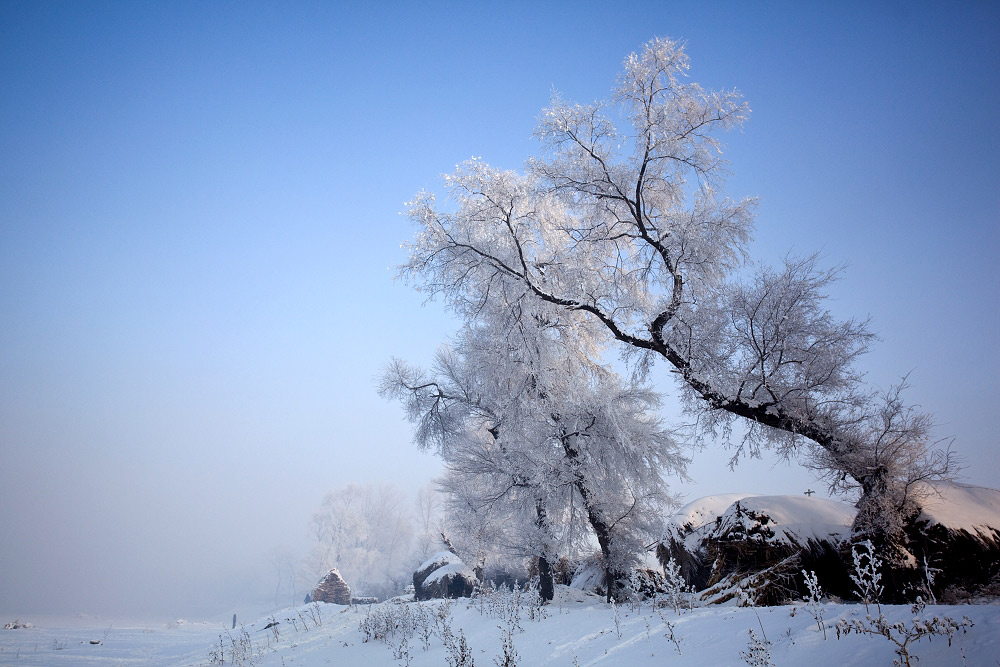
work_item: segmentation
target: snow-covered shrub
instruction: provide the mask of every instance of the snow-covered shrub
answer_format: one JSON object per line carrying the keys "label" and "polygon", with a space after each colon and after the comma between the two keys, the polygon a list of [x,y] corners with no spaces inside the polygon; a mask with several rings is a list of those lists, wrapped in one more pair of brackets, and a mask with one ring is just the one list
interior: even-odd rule
{"label": "snow-covered shrub", "polygon": [[398,634],[402,637],[411,637],[415,634],[419,620],[417,612],[411,611],[411,605],[405,604],[388,604],[379,606],[369,606],[366,615],[359,623],[359,631],[362,636],[362,641],[366,643],[373,640],[387,643]]}
{"label": "snow-covered shrub", "polygon": [[[497,619],[513,629],[523,632],[523,628],[520,624],[522,606],[526,605],[528,597],[518,586],[510,587],[503,585],[496,587],[489,585],[483,585],[476,588],[470,607],[479,607],[481,614]],[[534,621],[542,618],[540,614],[531,614]]]}
{"label": "snow-covered shrub", "polygon": [[680,614],[681,605],[686,601],[690,608],[692,602],[691,597],[691,589],[686,583],[681,571],[679,564],[671,557],[664,566],[664,583],[665,593],[662,599],[670,606],[674,609],[675,613]]}
{"label": "snow-covered shrub", "polygon": [[221,665],[228,664],[236,666],[253,666],[262,648],[254,644],[248,631],[241,625],[238,633],[234,634],[227,629],[225,639],[220,633],[218,646],[214,646],[209,653],[209,664],[217,664]]}
{"label": "snow-covered shrub", "polygon": [[616,633],[618,638],[621,639],[621,621],[619,609],[617,604],[614,599],[611,599],[610,604],[612,609],[614,622]]}
{"label": "snow-covered shrub", "polygon": [[[880,600],[884,588],[880,585],[881,577],[879,570],[883,562],[876,556],[871,540],[866,540],[858,545],[852,545],[852,555],[854,572],[850,577],[860,597],[865,604],[867,612],[870,603],[874,602],[878,605],[881,613]],[[858,550],[859,546],[864,547],[864,553]]]}
{"label": "snow-covered shrub", "polygon": [[407,636],[405,634],[401,636],[397,645],[393,646],[393,657],[405,667],[409,667],[412,659],[409,650],[409,641]]}
{"label": "snow-covered shrub", "polygon": [[738,601],[740,607],[757,607],[757,592],[749,578],[746,578],[738,582],[735,592],[735,596]]}
{"label": "snow-covered shrub", "polygon": [[680,646],[681,638],[675,634],[675,627],[673,623],[669,621],[664,621],[667,631],[663,636],[673,643],[677,651],[678,655],[682,654]]}
{"label": "snow-covered shrub", "polygon": [[456,636],[451,627],[451,602],[445,601],[435,606],[418,603],[390,603],[369,607],[365,616],[359,623],[359,631],[363,642],[382,641],[392,649],[394,658],[403,665],[409,665],[413,659],[411,651],[411,639],[418,639],[424,651],[430,650],[432,638],[437,636],[446,650],[446,661],[449,667],[474,667],[471,650],[462,631]]}
{"label": "snow-covered shrub", "polygon": [[752,667],[773,667],[770,656],[769,649],[771,645],[770,641],[765,638],[759,638],[752,628],[749,631],[749,638],[748,647],[746,651],[741,651],[740,655],[743,660]]}
{"label": "snow-covered shrub", "polygon": [[443,639],[445,635],[451,632],[450,626],[451,622],[451,603],[446,600],[440,603],[435,609],[433,614],[432,619],[436,633]]}
{"label": "snow-covered shrub", "polygon": [[912,667],[911,660],[920,660],[917,656],[910,654],[910,645],[926,637],[930,639],[935,636],[942,636],[947,638],[948,645],[951,646],[954,635],[959,632],[963,634],[975,624],[966,616],[961,622],[946,616],[942,617],[934,616],[929,619],[921,617],[925,607],[918,597],[918,602],[912,606],[913,618],[909,624],[902,622],[892,623],[880,612],[877,618],[867,614],[864,620],[856,618],[843,619],[837,623],[836,628],[838,640],[842,635],[857,634],[866,634],[872,636],[882,636],[895,645],[896,658],[893,664],[898,667]]}
{"label": "snow-covered shrub", "polygon": [[444,644],[446,649],[446,660],[448,667],[474,667],[475,663],[473,657],[472,652],[468,644],[463,631],[460,628],[457,640],[453,635],[449,635]]}
{"label": "snow-covered shrub", "polygon": [[313,621],[315,627],[320,627],[323,623],[322,616],[318,602],[313,604],[309,605],[309,616]]}
{"label": "snow-covered shrub", "polygon": [[923,557],[923,568],[924,580],[922,588],[932,604],[936,604],[937,600],[933,590],[936,576],[941,570],[933,567],[928,564],[926,553]]}
{"label": "snow-covered shrub", "polygon": [[534,621],[543,619],[547,617],[547,613],[545,609],[545,600],[541,594],[540,589],[540,582],[538,577],[533,577],[525,589],[522,599],[528,610],[530,620]]}
{"label": "snow-covered shrub", "polygon": [[494,658],[494,663],[499,667],[517,667],[517,659],[520,657],[513,644],[513,629],[510,625],[506,627],[498,626],[501,631],[502,647],[501,649],[502,653]]}
{"label": "snow-covered shrub", "polygon": [[818,582],[818,579],[814,571],[808,572],[801,570],[808,590],[808,594],[804,599],[807,608],[813,616],[816,621],[818,628],[823,631],[824,639],[827,638],[825,626],[823,622],[824,618],[824,610],[821,602],[822,590]]}
{"label": "snow-covered shrub", "polygon": [[423,605],[416,605],[417,609],[417,620],[415,628],[417,636],[420,638],[424,651],[428,651],[430,647],[430,639],[435,633],[434,615]]}

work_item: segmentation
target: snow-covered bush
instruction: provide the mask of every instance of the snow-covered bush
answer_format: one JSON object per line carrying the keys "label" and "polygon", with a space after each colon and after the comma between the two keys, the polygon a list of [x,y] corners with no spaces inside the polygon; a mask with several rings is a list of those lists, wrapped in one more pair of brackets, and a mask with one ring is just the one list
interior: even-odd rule
{"label": "snow-covered bush", "polygon": [[[503,585],[497,587],[490,585],[482,585],[475,590],[470,606],[479,608],[481,614],[501,621],[505,626],[523,633],[523,628],[520,623],[522,609],[528,601],[528,597],[519,587]],[[540,620],[542,615],[531,612],[532,620]]]}
{"label": "snow-covered bush", "polygon": [[676,650],[679,656],[682,654],[680,644],[682,638],[677,636],[675,632],[676,628],[673,623],[664,619],[664,622],[667,632],[664,633],[664,637],[674,644]]}
{"label": "snow-covered bush", "polygon": [[505,627],[499,626],[501,633],[501,654],[494,658],[494,663],[499,667],[517,667],[517,659],[520,657],[513,643],[513,628],[510,626]]}
{"label": "snow-covered bush", "polygon": [[380,641],[387,643],[398,635],[402,638],[408,638],[414,636],[420,623],[429,622],[429,618],[424,617],[421,613],[412,609],[413,605],[407,604],[385,604],[368,607],[365,617],[359,623],[359,630],[363,642]]}
{"label": "snow-covered bush", "polygon": [[225,638],[220,633],[218,645],[211,649],[209,655],[209,663],[222,665],[227,664],[238,666],[253,666],[262,651],[262,647],[255,645],[248,631],[241,625],[238,633],[234,634],[227,629]]}
{"label": "snow-covered bush", "polygon": [[672,607],[676,613],[680,614],[680,609],[682,602],[686,596],[687,590],[687,585],[681,573],[680,567],[674,559],[670,558],[664,568],[664,581],[666,589],[664,599],[668,605]]}
{"label": "snow-covered bush", "polygon": [[[850,577],[860,597],[868,610],[869,604],[873,602],[880,606],[880,600],[883,590],[881,583],[881,575],[879,571],[883,562],[876,556],[871,540],[866,540],[859,545],[852,545],[852,554],[854,573]],[[858,546],[864,547],[864,551],[859,551]]]}
{"label": "snow-covered bush", "polygon": [[823,622],[824,618],[824,610],[821,602],[822,590],[818,582],[818,579],[814,571],[807,573],[804,569],[802,571],[808,591],[808,595],[804,599],[806,606],[816,621],[818,628],[822,630],[825,640],[827,637],[826,632],[826,628]]}
{"label": "snow-covered bush", "polygon": [[918,660],[918,657],[910,653],[910,644],[925,638],[931,639],[935,636],[947,637],[947,643],[951,647],[954,635],[959,632],[963,634],[975,624],[966,616],[959,622],[948,616],[923,618],[924,605],[918,597],[918,602],[912,606],[913,617],[909,624],[902,622],[892,623],[880,612],[877,618],[869,614],[863,619],[854,618],[841,620],[836,624],[837,637],[845,636],[853,633],[884,637],[895,645],[896,658],[893,664],[898,667],[912,667],[911,660]]}
{"label": "snow-covered bush", "polygon": [[541,594],[539,578],[534,576],[529,582],[525,589],[522,599],[527,609],[529,615],[529,619],[533,621],[541,620],[547,617],[545,606],[546,601]]}
{"label": "snow-covered bush", "polygon": [[748,647],[746,651],[741,651],[740,655],[743,660],[752,667],[773,667],[769,650],[771,645],[770,641],[765,638],[759,638],[752,628],[749,631],[749,638]]}
{"label": "snow-covered bush", "polygon": [[444,644],[446,649],[446,662],[449,667],[474,667],[475,664],[471,649],[468,644],[463,631],[460,629],[457,638],[453,635],[449,634],[447,638],[443,637]]}

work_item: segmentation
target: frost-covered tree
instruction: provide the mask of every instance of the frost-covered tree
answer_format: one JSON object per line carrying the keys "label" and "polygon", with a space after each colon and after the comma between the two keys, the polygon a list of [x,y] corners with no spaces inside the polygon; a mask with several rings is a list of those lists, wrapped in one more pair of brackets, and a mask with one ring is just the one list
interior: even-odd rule
{"label": "frost-covered tree", "polygon": [[788,259],[778,268],[752,266],[746,254],[753,228],[754,200],[732,200],[723,195],[725,167],[719,133],[741,126],[750,110],[737,91],[711,92],[687,80],[688,59],[680,43],[656,38],[626,60],[611,99],[586,105],[568,103],[556,96],[543,114],[536,133],[545,148],[521,173],[493,168],[479,159],[467,162],[445,179],[451,203],[440,207],[432,194],[421,193],[410,203],[409,214],[420,228],[401,273],[427,293],[444,295],[455,310],[474,320],[487,302],[501,302],[509,309],[526,308],[526,302],[541,302],[561,310],[559,317],[568,327],[587,321],[621,344],[640,375],[657,359],[668,362],[679,379],[686,407],[697,416],[698,435],[728,434],[735,420],[743,424],[745,433],[735,455],[770,445],[789,457],[807,448],[811,464],[827,472],[832,490],[859,493],[857,532],[897,537],[905,515],[912,510],[913,480],[948,476],[954,463],[929,440],[930,419],[902,403],[897,389],[883,394],[866,389],[855,363],[874,339],[865,321],[835,319],[825,307],[826,292],[837,272],[820,268],[814,258]]}
{"label": "frost-covered tree", "polygon": [[449,493],[448,509],[454,519],[486,542],[514,554],[538,556],[544,591],[549,592],[553,559],[570,538],[576,512],[584,515],[601,549],[609,574],[609,593],[645,546],[659,538],[663,513],[671,501],[662,474],[682,473],[687,462],[655,413],[660,401],[655,393],[641,385],[623,383],[617,375],[570,352],[580,347],[573,339],[581,334],[548,317],[549,305],[540,308],[468,325],[449,348],[441,349],[431,372],[423,372],[397,360],[387,367],[381,386],[383,394],[401,399],[415,424],[417,445],[438,451],[447,469],[440,486]]}
{"label": "frost-covered tree", "polygon": [[327,494],[311,520],[312,548],[306,560],[306,567],[313,584],[332,568],[337,568],[354,593],[365,595],[383,596],[402,586],[397,585],[410,574],[411,557],[410,546],[413,534],[412,517],[401,493],[392,486],[357,485],[353,484]]}

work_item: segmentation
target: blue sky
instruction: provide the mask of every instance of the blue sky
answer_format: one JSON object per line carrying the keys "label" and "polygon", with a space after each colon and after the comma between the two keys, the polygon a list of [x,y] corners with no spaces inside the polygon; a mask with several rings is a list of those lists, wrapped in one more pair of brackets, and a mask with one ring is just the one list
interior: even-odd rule
{"label": "blue sky", "polygon": [[[771,261],[819,250],[827,263],[848,265],[830,306],[839,316],[869,316],[882,341],[862,364],[872,382],[883,387],[910,371],[910,399],[937,416],[940,437],[954,437],[970,483],[998,486],[996,410],[1000,284],[993,267],[1000,247],[1000,7],[995,3],[580,3],[428,4],[390,3],[86,3],[6,2],[0,5],[0,428],[0,596],[2,611],[172,610],[212,605],[265,578],[271,553],[303,548],[309,517],[326,491],[351,482],[390,482],[412,491],[436,474],[433,457],[414,451],[400,411],[377,397],[372,379],[391,354],[424,363],[455,326],[450,316],[392,277],[412,228],[399,211],[415,191],[441,189],[440,175],[472,155],[515,169],[533,152],[532,125],[554,89],[580,102],[606,97],[623,58],[655,35],[687,40],[694,80],[709,88],[739,88],[754,111],[744,130],[726,137],[733,171],[728,194],[761,198],[754,256]],[[815,482],[798,468],[765,460],[725,471],[726,451],[709,449],[697,454],[690,494],[743,490],[795,494]],[[139,601],[134,591],[155,576],[165,584]]]}

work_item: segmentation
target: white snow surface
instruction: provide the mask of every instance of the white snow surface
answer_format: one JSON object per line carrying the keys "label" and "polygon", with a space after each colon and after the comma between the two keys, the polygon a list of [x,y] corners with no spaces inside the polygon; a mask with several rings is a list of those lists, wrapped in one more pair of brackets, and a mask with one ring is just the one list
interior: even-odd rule
{"label": "white snow surface", "polygon": [[764,514],[770,519],[765,525],[775,533],[768,541],[774,543],[790,543],[803,546],[809,541],[830,541],[837,543],[849,537],[856,510],[848,504],[834,500],[791,495],[746,497],[734,503],[720,516],[718,531],[723,532],[741,523],[747,531],[756,523],[743,512],[738,512],[739,508],[758,514]]}
{"label": "white snow surface", "polygon": [[570,584],[570,588],[581,591],[593,591],[604,585],[604,570],[600,563],[595,560],[585,564],[575,572]]}
{"label": "white snow surface", "polygon": [[424,581],[424,585],[435,582],[444,577],[450,575],[464,574],[469,577],[475,579],[475,574],[463,563],[460,561],[446,564],[433,571]]}
{"label": "white snow surface", "polygon": [[461,559],[456,555],[449,551],[441,551],[434,554],[421,564],[416,570],[419,572],[431,566],[436,562],[441,562],[442,565],[453,563],[462,563]]}
{"label": "white snow surface", "polygon": [[437,581],[443,577],[456,574],[464,574],[470,578],[475,578],[474,572],[456,555],[449,551],[441,551],[434,554],[418,567],[416,571],[420,572],[438,563],[439,567],[432,571],[425,580],[423,584],[429,584]]}
{"label": "white snow surface", "polygon": [[754,497],[758,494],[749,494],[729,493],[712,495],[699,498],[689,503],[676,512],[671,518],[671,522],[678,526],[686,526],[692,529],[697,529],[712,522],[723,513],[734,503],[745,498]]}
{"label": "white snow surface", "polygon": [[[865,606],[824,603],[827,640],[809,612],[789,606],[764,608],[708,607],[682,613],[620,604],[616,610],[591,594],[557,585],[555,601],[546,607],[546,617],[531,621],[525,608],[511,636],[518,666],[645,667],[744,666],[740,653],[748,649],[749,629],[766,636],[773,665],[831,664],[846,667],[893,664],[894,645],[882,637],[849,635],[838,640],[833,627],[839,619],[865,618]],[[317,603],[278,610],[245,627],[252,646],[252,657],[241,662],[262,667],[338,665],[342,667],[409,664],[413,667],[439,667],[445,664],[447,653],[439,636],[431,634],[426,648],[418,633],[407,640],[408,663],[392,655],[401,645],[398,635],[390,645],[377,641],[364,642],[358,626],[367,614],[406,607],[413,614],[419,606],[432,613],[447,604],[450,630],[465,635],[477,666],[492,665],[502,654],[500,620],[483,613],[475,601],[464,599],[454,601],[394,602],[350,607]],[[111,627],[73,628],[41,627],[0,631],[0,665],[210,665],[210,652],[225,647],[225,664],[231,664],[230,635],[237,638],[242,629],[229,630],[224,618],[214,622],[140,628]],[[926,607],[923,617],[949,616],[960,622],[965,615],[975,624],[966,634],[956,635],[950,647],[942,637],[910,643],[909,650],[920,658],[919,664],[940,666],[993,665],[1000,652],[1000,605]],[[913,616],[909,606],[881,606],[889,621],[910,623]],[[277,632],[263,629],[272,621],[278,621]],[[679,645],[667,639],[671,630]]]}
{"label": "white snow surface", "polygon": [[963,530],[973,535],[988,536],[995,533],[1000,533],[1000,490],[984,487],[945,482],[937,482],[932,484],[926,482],[917,492],[925,497],[920,501],[922,507],[919,519],[927,520],[931,525],[939,524],[954,531]]}

